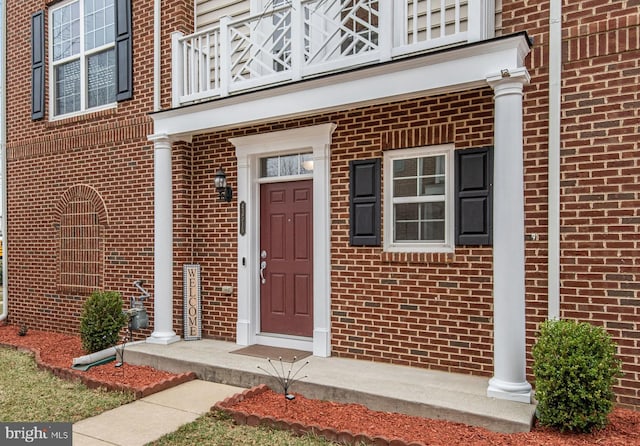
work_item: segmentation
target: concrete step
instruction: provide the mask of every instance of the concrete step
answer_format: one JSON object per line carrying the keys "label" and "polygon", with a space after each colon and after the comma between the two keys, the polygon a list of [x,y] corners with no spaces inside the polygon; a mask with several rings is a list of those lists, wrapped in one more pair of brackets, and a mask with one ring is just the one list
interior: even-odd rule
{"label": "concrete step", "polygon": [[[285,374],[291,369],[294,374],[304,363],[309,362],[299,374],[304,377],[293,384],[290,390],[310,398],[362,404],[374,410],[389,411],[435,419],[441,419],[484,427],[493,431],[509,433],[530,431],[534,419],[535,405],[495,399],[486,396],[487,378],[343,358],[308,357],[293,364],[276,362],[278,369],[283,368]],[[241,347],[233,343],[210,340],[182,341],[170,345],[140,344],[128,348],[124,360],[132,364],[147,365],[163,370],[178,373],[194,371],[200,379],[240,387],[248,388],[265,383],[275,390],[279,388],[278,381],[260,369],[273,371],[266,359],[240,355],[231,352]]]}

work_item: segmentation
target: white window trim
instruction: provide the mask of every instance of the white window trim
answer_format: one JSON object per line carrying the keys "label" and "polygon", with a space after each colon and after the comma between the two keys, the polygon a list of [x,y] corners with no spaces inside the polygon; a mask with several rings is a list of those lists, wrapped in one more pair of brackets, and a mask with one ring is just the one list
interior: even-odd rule
{"label": "white window trim", "polygon": [[[453,182],[454,178],[454,144],[445,144],[407,149],[388,150],[384,154],[384,198],[383,219],[384,223],[383,242],[384,251],[393,252],[409,252],[428,253],[432,252],[445,253],[454,252],[454,242],[453,238],[455,226]],[[427,242],[419,243],[395,243],[393,236],[394,227],[393,186],[393,161],[399,159],[413,158],[439,155],[445,155],[445,172],[446,176],[445,189],[445,243],[431,243]]]}
{"label": "white window trim", "polygon": [[[117,101],[89,108],[87,105],[87,97],[88,81],[86,72],[87,68],[86,60],[88,56],[102,52],[115,47],[115,40],[111,43],[100,46],[87,51],[84,50],[85,45],[84,26],[84,7],[82,0],[68,0],[51,7],[48,12],[48,33],[47,42],[49,66],[48,72],[50,121],[60,120],[117,107]],[[76,2],[80,3],[80,42],[81,52],[76,56],[67,57],[57,61],[53,61],[53,47],[54,43],[53,32],[53,16],[54,12]],[[55,107],[56,103],[55,99],[55,68],[60,65],[77,59],[80,61],[80,110],[63,114],[55,114]],[[118,17],[114,17],[114,27],[116,18]]]}

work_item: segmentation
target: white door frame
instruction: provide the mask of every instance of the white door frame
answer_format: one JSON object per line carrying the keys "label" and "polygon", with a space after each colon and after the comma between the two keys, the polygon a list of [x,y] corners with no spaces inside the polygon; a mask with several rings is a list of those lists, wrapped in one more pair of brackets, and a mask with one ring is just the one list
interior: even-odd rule
{"label": "white door frame", "polygon": [[[315,356],[329,357],[331,352],[330,313],[331,298],[330,275],[330,146],[335,124],[329,123],[314,126],[233,138],[229,140],[236,148],[238,172],[238,204],[245,202],[245,235],[238,234],[238,259],[237,290],[238,294],[237,343],[241,345],[252,345],[257,343],[312,351]],[[258,334],[260,285],[259,280],[259,215],[259,189],[260,159],[271,155],[306,151],[311,149],[314,163],[313,176],[313,246],[314,258],[313,265],[314,325],[312,338],[266,336]]]}

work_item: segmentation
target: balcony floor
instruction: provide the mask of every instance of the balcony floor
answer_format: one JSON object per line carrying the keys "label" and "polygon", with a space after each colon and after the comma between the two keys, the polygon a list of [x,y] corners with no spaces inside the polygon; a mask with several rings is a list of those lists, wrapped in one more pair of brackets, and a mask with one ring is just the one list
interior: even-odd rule
{"label": "balcony floor", "polygon": [[[294,364],[294,370],[305,361],[309,361],[303,372],[306,377],[293,385],[291,390],[307,397],[334,401],[359,403],[375,410],[390,411],[437,419],[443,419],[482,427],[499,432],[525,432],[531,430],[536,406],[486,397],[487,378],[364,361],[340,358],[309,357]],[[241,347],[234,343],[210,340],[194,341],[181,341],[167,346],[143,343],[132,346],[126,352],[126,361],[133,364],[146,365],[172,372],[194,371],[200,379],[247,388],[264,383],[274,385],[273,379],[257,368],[268,368],[267,360],[231,353]]]}

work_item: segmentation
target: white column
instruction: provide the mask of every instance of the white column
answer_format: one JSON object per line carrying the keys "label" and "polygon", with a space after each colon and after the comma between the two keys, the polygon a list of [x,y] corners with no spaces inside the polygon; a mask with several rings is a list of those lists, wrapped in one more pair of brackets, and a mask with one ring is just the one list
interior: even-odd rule
{"label": "white column", "polygon": [[313,183],[313,237],[314,241],[313,248],[314,255],[313,262],[314,279],[313,283],[314,295],[314,305],[313,352],[314,356],[327,357],[331,356],[331,332],[330,328],[331,314],[331,304],[330,237],[326,236],[331,233],[330,210],[331,203],[330,186],[330,138],[336,126],[327,127],[327,140],[315,145],[313,149],[314,174]]}
{"label": "white column", "polygon": [[506,70],[495,76],[491,76],[487,80],[494,90],[495,97],[494,148],[493,224],[494,302],[494,376],[489,382],[487,394],[491,397],[527,403],[531,403],[531,386],[526,380],[525,299],[524,206],[522,106],[523,85],[529,83],[530,76],[524,67],[510,72]]}
{"label": "white column", "polygon": [[172,195],[172,141],[167,135],[157,134],[149,137],[154,144],[154,297],[154,330],[146,342],[166,345],[180,340],[173,330],[173,246]]}
{"label": "white column", "polygon": [[[237,294],[238,298],[237,307],[236,342],[240,345],[250,345],[255,344],[255,336],[257,331],[255,314],[258,294],[255,274],[256,266],[260,261],[257,254],[259,249],[259,236],[257,232],[257,204],[258,198],[255,194],[255,187],[253,186],[249,156],[236,150],[237,162],[237,193],[238,207],[244,203],[245,211],[245,235],[238,234],[238,261]],[[238,209],[238,218],[242,217]],[[250,296],[256,296],[253,300]]]}

